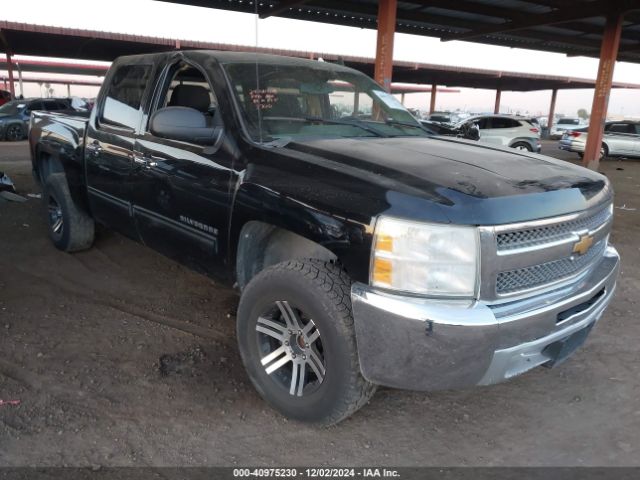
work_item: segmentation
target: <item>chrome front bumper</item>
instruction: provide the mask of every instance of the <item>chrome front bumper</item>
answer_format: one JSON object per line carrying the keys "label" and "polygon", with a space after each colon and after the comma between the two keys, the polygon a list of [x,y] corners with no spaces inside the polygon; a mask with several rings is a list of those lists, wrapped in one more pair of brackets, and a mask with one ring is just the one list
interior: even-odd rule
{"label": "chrome front bumper", "polygon": [[572,284],[537,296],[498,304],[462,301],[440,300],[395,295],[377,290],[360,283],[354,284],[351,293],[361,370],[365,378],[374,383],[399,388],[418,390],[437,390],[498,383],[543,364],[551,365],[564,360],[579,346],[600,317],[612,298],[619,269],[619,254],[609,245],[603,258],[589,273]]}

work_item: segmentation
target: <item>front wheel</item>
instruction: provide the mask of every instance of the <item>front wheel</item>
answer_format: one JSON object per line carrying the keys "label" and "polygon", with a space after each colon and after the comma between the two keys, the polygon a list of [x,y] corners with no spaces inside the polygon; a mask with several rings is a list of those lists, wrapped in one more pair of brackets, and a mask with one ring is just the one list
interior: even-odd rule
{"label": "front wheel", "polygon": [[325,425],[335,424],[354,413],[368,401],[375,391],[375,386],[362,377],[359,365],[351,306],[350,293],[351,281],[345,272],[333,263],[316,260],[292,260],[267,268],[254,277],[244,290],[239,306],[237,330],[240,353],[251,380],[260,395],[275,408],[286,416],[297,420]]}
{"label": "front wheel", "polygon": [[532,146],[525,142],[517,142],[511,146],[513,148],[517,150],[524,151],[532,152],[533,151]]}
{"label": "front wheel", "polygon": [[8,126],[5,134],[6,141],[18,141],[23,139],[24,137],[23,127],[18,124],[13,124]]}

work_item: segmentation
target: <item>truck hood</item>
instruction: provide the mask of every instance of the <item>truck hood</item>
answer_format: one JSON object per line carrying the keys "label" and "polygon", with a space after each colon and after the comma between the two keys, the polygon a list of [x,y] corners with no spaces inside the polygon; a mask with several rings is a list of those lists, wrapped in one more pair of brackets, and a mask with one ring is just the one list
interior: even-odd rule
{"label": "truck hood", "polygon": [[610,199],[611,193],[606,177],[584,168],[541,155],[485,145],[476,142],[443,137],[400,137],[379,139],[328,139],[291,142],[285,148],[334,162],[335,170],[380,184],[386,189],[387,200],[392,206],[400,204],[399,197],[409,195],[440,204],[446,212],[447,219],[454,222],[495,224],[554,216],[581,210]]}

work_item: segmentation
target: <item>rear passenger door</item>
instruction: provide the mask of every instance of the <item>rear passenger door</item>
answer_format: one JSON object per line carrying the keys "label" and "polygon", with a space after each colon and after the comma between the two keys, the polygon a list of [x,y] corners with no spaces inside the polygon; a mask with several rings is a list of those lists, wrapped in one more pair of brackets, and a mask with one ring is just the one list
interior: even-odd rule
{"label": "rear passenger door", "polygon": [[614,123],[609,125],[606,133],[609,153],[613,155],[630,155],[634,154],[637,137],[635,127],[633,124],[627,123]]}
{"label": "rear passenger door", "polygon": [[133,165],[133,153],[136,136],[141,124],[145,102],[150,88],[153,71],[153,65],[150,60],[149,64],[114,64],[105,80],[105,90],[91,116],[88,127],[84,152],[88,195],[92,213],[97,220],[130,237],[137,238],[137,233],[132,216],[131,195],[131,188]]}

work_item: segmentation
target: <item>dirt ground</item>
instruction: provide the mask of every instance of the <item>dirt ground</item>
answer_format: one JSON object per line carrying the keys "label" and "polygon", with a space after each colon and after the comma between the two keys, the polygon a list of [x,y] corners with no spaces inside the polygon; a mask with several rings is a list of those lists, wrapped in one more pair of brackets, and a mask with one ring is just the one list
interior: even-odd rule
{"label": "dirt ground", "polygon": [[[366,408],[340,425],[324,430],[285,420],[262,402],[251,386],[240,362],[234,336],[236,294],[115,233],[101,231],[92,250],[74,255],[57,252],[47,238],[41,202],[31,197],[26,203],[0,203],[0,400],[20,400],[20,405],[0,405],[0,466],[40,466],[365,465],[510,466],[549,465],[640,465],[640,324],[637,313],[640,279],[640,161],[608,161],[602,166],[617,190],[613,241],[622,253],[623,267],[616,298],[583,348],[570,361],[555,369],[538,369],[503,385],[460,391],[421,393],[381,389]],[[10,175],[22,195],[39,192],[31,177],[26,143],[0,143],[0,169]],[[556,154],[553,141],[545,144],[545,152]]]}

